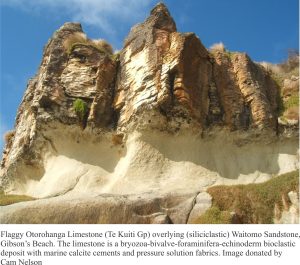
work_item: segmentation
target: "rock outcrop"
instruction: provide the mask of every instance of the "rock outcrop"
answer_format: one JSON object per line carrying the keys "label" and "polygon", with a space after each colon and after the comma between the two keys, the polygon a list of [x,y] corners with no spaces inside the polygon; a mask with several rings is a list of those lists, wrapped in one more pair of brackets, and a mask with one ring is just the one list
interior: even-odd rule
{"label": "rock outcrop", "polygon": [[195,194],[176,195],[172,194],[167,194],[160,196],[146,193],[137,195],[114,195],[108,194],[99,196],[81,197],[71,197],[65,196],[28,202],[24,202],[4,207],[1,208],[0,219],[1,223],[35,223],[33,224],[62,223],[66,224],[79,223],[116,224],[120,223],[131,224],[129,223],[160,224],[170,224],[175,223],[182,224],[187,222],[189,212],[193,206],[193,201]]}
{"label": "rock outcrop", "polygon": [[275,205],[274,212],[274,223],[277,224],[298,224],[300,223],[299,218],[299,193],[298,193],[294,191],[290,191],[288,194],[288,199],[290,200],[291,204],[289,207],[284,197],[282,198],[283,204],[285,209],[281,212],[280,211],[278,205]]}
{"label": "rock outcrop", "polygon": [[[1,167],[0,184],[7,193],[25,194],[38,198],[59,196],[55,200],[49,199],[4,207],[0,222],[68,222],[82,222],[82,217],[77,213],[60,219],[54,218],[54,213],[50,211],[34,220],[20,215],[28,207],[38,207],[65,212],[90,203],[90,213],[83,214],[88,219],[95,209],[113,209],[104,216],[95,216],[87,222],[155,223],[160,222],[184,223],[188,221],[191,203],[187,203],[181,218],[173,217],[169,210],[187,196],[194,202],[196,195],[215,183],[248,183],[265,180],[279,174],[294,170],[298,167],[298,141],[294,134],[288,138],[280,129],[277,122],[278,106],[278,87],[264,67],[252,62],[247,54],[224,51],[209,52],[194,33],[177,33],[175,23],[166,7],[159,3],[144,22],[132,28],[119,55],[112,55],[108,44],[100,44],[86,38],[80,25],[76,23],[65,23],[51,38],[45,48],[43,58],[37,75],[30,80],[17,114],[14,134],[5,147]],[[64,195],[78,197],[91,196],[85,200],[73,199],[63,203],[58,199]],[[80,100],[85,107],[79,116],[74,107],[75,100]],[[123,211],[126,216],[115,217],[115,208]],[[135,208],[144,209],[141,217],[135,217]],[[144,194],[153,193],[151,200]],[[206,208],[199,205],[193,211]]]}

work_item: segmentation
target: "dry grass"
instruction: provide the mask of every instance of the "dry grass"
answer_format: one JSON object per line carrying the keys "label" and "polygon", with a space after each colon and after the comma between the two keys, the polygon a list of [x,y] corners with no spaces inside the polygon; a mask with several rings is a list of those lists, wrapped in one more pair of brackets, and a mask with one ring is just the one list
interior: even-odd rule
{"label": "dry grass", "polygon": [[102,53],[109,54],[107,55],[112,55],[113,53],[113,49],[111,45],[103,39],[95,40],[88,39],[86,35],[83,33],[76,32],[68,37],[64,42],[63,45],[68,55],[72,52],[75,46],[79,44],[93,47],[95,48]]}
{"label": "dry grass", "polygon": [[286,79],[292,75],[299,75],[299,54],[295,53],[291,53],[293,54],[289,54],[287,60],[279,64],[274,64],[267,62],[264,61],[259,63],[261,65],[267,70],[271,72],[276,75],[277,74],[285,74]]}
{"label": "dry grass", "polygon": [[30,196],[20,195],[7,195],[3,193],[0,193],[0,206],[4,206],[20,202],[27,201],[35,200],[35,198],[29,197]]}
{"label": "dry grass", "polygon": [[267,71],[277,74],[281,73],[283,71],[280,65],[274,64],[268,62],[262,61],[264,62],[259,62],[258,64],[262,65]]}
{"label": "dry grass", "polygon": [[4,140],[6,144],[12,143],[11,142],[15,134],[15,130],[11,130],[6,132],[5,132],[4,136]]}
{"label": "dry grass", "polygon": [[243,185],[225,186],[215,186],[208,189],[207,191],[212,197],[213,205],[208,211],[197,220],[198,223],[228,223],[230,220],[229,212],[235,212],[232,223],[241,223],[245,224],[258,223],[264,223],[266,224],[273,223],[275,204],[280,211],[290,204],[288,196],[288,192],[295,191],[299,194],[299,171],[295,171],[274,178],[264,183]]}
{"label": "dry grass", "polygon": [[72,34],[64,41],[63,45],[68,54],[70,54],[74,45],[74,44],[79,43],[87,43],[88,41],[87,36],[85,34],[80,32],[75,32],[77,33]]}
{"label": "dry grass", "polygon": [[97,47],[100,49],[102,49],[108,54],[112,55],[113,53],[113,49],[111,45],[106,41],[103,39],[99,39],[97,40],[92,40],[92,43]]}
{"label": "dry grass", "polygon": [[213,52],[216,51],[225,52],[225,45],[221,42],[217,43],[216,43],[212,45],[209,49],[209,50]]}

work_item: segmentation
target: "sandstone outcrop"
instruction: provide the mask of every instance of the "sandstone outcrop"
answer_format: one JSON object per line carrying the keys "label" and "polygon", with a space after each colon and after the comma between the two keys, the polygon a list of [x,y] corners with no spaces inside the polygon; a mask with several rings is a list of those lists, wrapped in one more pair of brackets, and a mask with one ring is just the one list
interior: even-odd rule
{"label": "sandstone outcrop", "polygon": [[[28,207],[44,207],[64,212],[86,204],[90,204],[90,213],[86,213],[86,219],[96,209],[111,209],[106,217],[96,216],[86,222],[156,223],[155,222],[187,223],[191,206],[191,201],[184,206],[182,217],[175,218],[165,209],[165,204],[181,205],[176,198],[182,194],[199,193],[215,183],[226,183],[230,184],[258,182],[298,168],[298,141],[294,134],[285,135],[278,125],[278,88],[268,72],[261,66],[253,62],[247,54],[222,51],[209,52],[194,33],[178,33],[175,23],[165,5],[159,3],[144,22],[132,28],[119,55],[111,53],[109,45],[90,40],[84,34],[79,23],[66,23],[56,32],[45,47],[42,62],[36,76],[29,81],[16,118],[15,132],[5,147],[1,167],[0,184],[7,193],[25,194],[38,198],[50,198],[44,201],[35,201],[4,207],[5,216],[0,217],[2,222],[79,222],[81,217],[70,213],[69,219],[51,219],[51,211],[34,219],[13,215],[16,208],[20,214]],[[94,197],[62,203],[59,198],[65,195],[77,197],[82,195]],[[73,103],[80,99],[86,106],[80,116],[76,115]],[[133,217],[136,207],[145,208],[142,217]],[[125,212],[126,217],[113,217],[115,209]],[[150,192],[154,197],[150,200],[143,196]],[[193,211],[200,211],[203,207],[199,204]],[[194,202],[196,195],[188,197]],[[57,195],[57,200],[49,199]]]}

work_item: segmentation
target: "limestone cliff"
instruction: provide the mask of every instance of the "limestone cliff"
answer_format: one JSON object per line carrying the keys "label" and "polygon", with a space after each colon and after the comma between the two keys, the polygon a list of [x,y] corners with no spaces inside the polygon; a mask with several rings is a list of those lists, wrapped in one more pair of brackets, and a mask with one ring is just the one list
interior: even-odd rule
{"label": "limestone cliff", "polygon": [[[25,208],[6,206],[0,215],[1,222],[68,222],[185,223],[199,195],[211,185],[262,182],[280,174],[298,169],[297,153],[298,149],[297,128],[287,128],[277,123],[279,89],[268,72],[261,66],[255,63],[244,53],[231,53],[224,51],[209,52],[194,33],[177,33],[175,23],[166,7],[159,3],[144,22],[132,28],[119,54],[113,54],[108,44],[90,40],[85,36],[79,23],[67,23],[54,33],[45,48],[41,65],[36,76],[30,80],[16,117],[15,131],[5,146],[1,167],[1,185],[7,193],[24,194],[47,200],[23,203]],[[29,215],[20,221],[19,216],[32,207],[49,209],[37,219],[31,219]],[[60,213],[69,212],[69,216],[54,215],[55,209]],[[91,205],[88,209],[76,211],[87,204]],[[82,109],[76,109],[76,102],[80,102]],[[125,216],[115,215],[121,210]],[[91,217],[96,208],[98,215]]]}

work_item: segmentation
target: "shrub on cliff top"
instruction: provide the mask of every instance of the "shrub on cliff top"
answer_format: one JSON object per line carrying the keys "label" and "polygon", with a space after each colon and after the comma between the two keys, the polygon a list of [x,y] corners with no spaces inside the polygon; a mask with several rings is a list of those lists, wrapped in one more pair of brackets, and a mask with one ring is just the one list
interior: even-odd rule
{"label": "shrub on cliff top", "polygon": [[107,54],[111,55],[113,54],[113,50],[112,46],[105,40],[103,39],[99,39],[97,40],[91,40],[91,45],[101,50]]}
{"label": "shrub on cliff top", "polygon": [[79,43],[87,43],[88,40],[86,35],[84,33],[80,32],[76,32],[76,33],[71,34],[64,42],[63,44],[64,48],[69,55],[72,51],[74,44]]}
{"label": "shrub on cliff top", "polygon": [[113,49],[111,45],[106,41],[102,39],[94,40],[88,39],[86,35],[83,33],[77,32],[73,34],[72,34],[64,41],[63,45],[68,55],[70,55],[76,45],[81,44],[81,45],[90,46],[95,48],[100,52],[108,55],[112,55],[113,53]]}
{"label": "shrub on cliff top", "polygon": [[216,43],[212,45],[209,49],[209,50],[213,52],[216,51],[224,52],[225,50],[225,45],[221,42],[217,43]]}
{"label": "shrub on cliff top", "polygon": [[10,143],[15,134],[15,130],[11,130],[6,132],[5,131],[4,138],[6,144]]}

